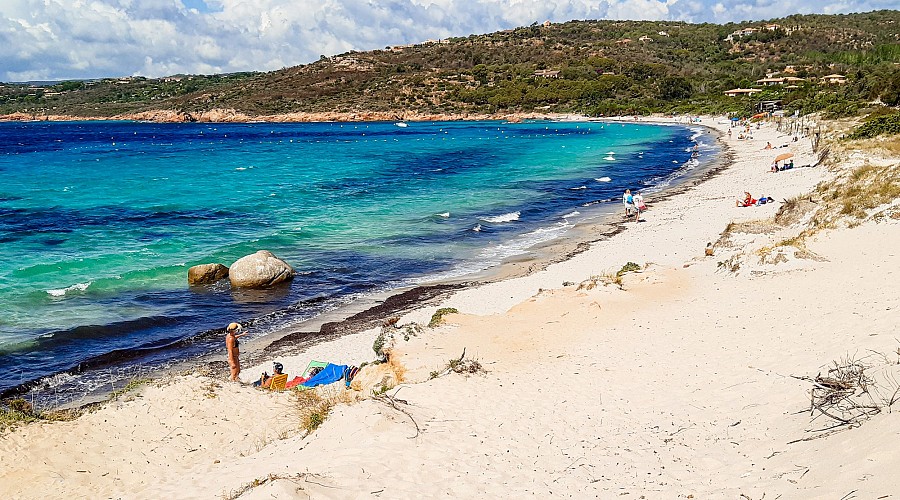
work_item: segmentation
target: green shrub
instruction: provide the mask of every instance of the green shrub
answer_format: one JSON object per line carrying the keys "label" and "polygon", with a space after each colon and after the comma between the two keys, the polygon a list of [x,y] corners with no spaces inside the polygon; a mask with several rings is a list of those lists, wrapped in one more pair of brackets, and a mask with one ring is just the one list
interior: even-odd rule
{"label": "green shrub", "polygon": [[848,137],[850,139],[863,139],[875,137],[882,135],[893,135],[900,134],[900,113],[896,112],[892,114],[879,116],[867,121],[855,129]]}
{"label": "green shrub", "polygon": [[641,270],[641,266],[637,264],[632,262],[628,262],[617,272],[616,276],[620,278],[624,273],[640,271]]}
{"label": "green shrub", "polygon": [[373,350],[377,356],[383,356],[383,349],[385,345],[386,341],[386,337],[384,332],[382,330],[376,338],[373,344]]}
{"label": "green shrub", "polygon": [[433,315],[428,325],[428,326],[433,328],[441,324],[445,315],[450,314],[458,313],[458,310],[454,308],[439,308]]}

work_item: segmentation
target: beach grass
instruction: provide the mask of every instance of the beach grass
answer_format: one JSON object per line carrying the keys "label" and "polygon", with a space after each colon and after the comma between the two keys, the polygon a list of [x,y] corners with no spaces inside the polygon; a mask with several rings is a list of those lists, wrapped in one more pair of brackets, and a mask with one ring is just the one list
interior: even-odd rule
{"label": "beach grass", "polygon": [[637,264],[630,261],[625,264],[617,271],[606,271],[598,275],[593,275],[587,280],[580,283],[576,290],[591,290],[595,288],[600,284],[607,285],[615,285],[620,289],[624,290],[623,276],[631,272],[638,272],[645,268]]}
{"label": "beach grass", "polygon": [[296,392],[296,405],[300,419],[300,428],[304,430],[308,433],[315,431],[327,418],[335,403],[321,396],[318,391],[312,390],[305,390]]}
{"label": "beach grass", "polygon": [[152,381],[148,378],[137,378],[131,380],[123,387],[110,393],[109,400],[115,400],[127,394],[132,392],[145,385]]}
{"label": "beach grass", "polygon": [[89,405],[79,408],[55,410],[51,410],[36,412],[31,404],[27,401],[21,398],[17,398],[5,402],[5,408],[0,404],[0,433],[17,428],[22,425],[40,421],[50,422],[75,420],[83,414],[99,408],[98,404]]}

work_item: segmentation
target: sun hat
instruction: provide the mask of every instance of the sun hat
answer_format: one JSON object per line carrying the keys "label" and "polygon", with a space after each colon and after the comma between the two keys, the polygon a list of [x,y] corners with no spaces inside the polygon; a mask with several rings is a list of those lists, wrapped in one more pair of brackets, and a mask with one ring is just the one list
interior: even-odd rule
{"label": "sun hat", "polygon": [[226,329],[227,332],[236,332],[241,330],[242,328],[240,324],[236,323],[233,322],[228,325]]}

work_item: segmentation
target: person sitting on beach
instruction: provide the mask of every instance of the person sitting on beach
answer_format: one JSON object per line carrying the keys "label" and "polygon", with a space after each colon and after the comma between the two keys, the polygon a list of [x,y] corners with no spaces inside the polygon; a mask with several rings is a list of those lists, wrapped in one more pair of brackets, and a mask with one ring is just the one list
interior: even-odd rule
{"label": "person sitting on beach", "polygon": [[749,192],[745,192],[745,197],[743,201],[740,200],[736,200],[736,207],[745,207],[752,206],[756,204],[757,200],[752,198],[751,194]]}
{"label": "person sitting on beach", "polygon": [[283,365],[278,362],[274,362],[273,367],[273,375],[270,376],[267,372],[263,372],[263,373],[258,381],[254,382],[253,386],[264,388],[270,388],[271,383],[275,376],[283,374]]}
{"label": "person sitting on beach", "polygon": [[773,148],[770,142],[767,142],[766,146],[764,148],[765,150],[769,150]]}
{"label": "person sitting on beach", "polygon": [[226,329],[226,346],[228,359],[228,363],[230,368],[230,381],[238,381],[238,377],[241,369],[239,359],[239,343],[237,339],[247,334],[245,332],[241,333],[242,329],[241,325],[237,323],[230,323]]}
{"label": "person sitting on beach", "polygon": [[779,171],[779,168],[777,162],[773,162],[770,168],[770,172],[774,173]]}

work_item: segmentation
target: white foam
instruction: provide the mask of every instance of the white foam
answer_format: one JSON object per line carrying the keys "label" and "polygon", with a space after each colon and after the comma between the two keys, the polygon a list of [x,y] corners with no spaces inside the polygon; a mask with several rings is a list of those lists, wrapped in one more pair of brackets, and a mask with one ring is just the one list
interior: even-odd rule
{"label": "white foam", "polygon": [[587,189],[587,187],[583,185],[582,186],[570,188],[570,190],[583,190]]}
{"label": "white foam", "polygon": [[615,161],[615,157],[611,156],[607,156],[603,158],[605,159],[603,160],[610,161]]}
{"label": "white foam", "polygon": [[449,218],[450,216],[450,212],[443,212],[445,213],[441,213],[435,214],[438,216],[444,218]]}
{"label": "white foam", "polygon": [[562,216],[562,218],[566,219],[564,218],[574,217],[581,214],[579,213],[581,212],[575,211],[571,212]]}
{"label": "white foam", "polygon": [[237,171],[244,171],[248,169],[245,167],[238,167],[234,169]]}
{"label": "white foam", "polygon": [[80,283],[61,289],[55,289],[47,290],[48,294],[55,297],[60,297],[65,295],[70,292],[83,291],[87,289],[92,283],[91,281],[86,283]]}
{"label": "white foam", "polygon": [[475,224],[477,225],[472,228],[472,231],[479,232],[483,229],[482,228],[480,224]]}
{"label": "white foam", "polygon": [[497,223],[511,222],[519,220],[520,214],[521,212],[518,211],[495,216],[487,217],[481,217],[481,221],[482,220],[486,222]]}
{"label": "white foam", "polygon": [[595,180],[598,182],[611,182],[611,178],[607,176],[603,177],[597,178]]}

